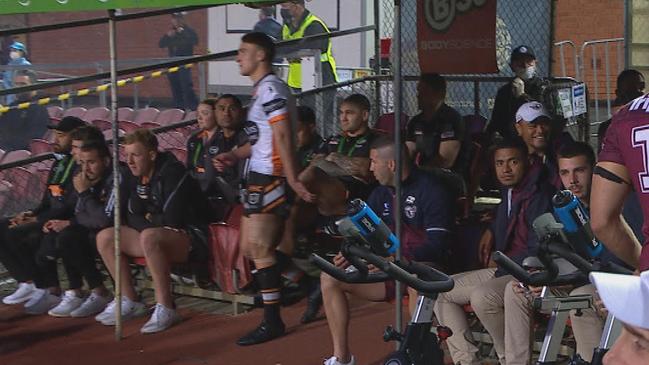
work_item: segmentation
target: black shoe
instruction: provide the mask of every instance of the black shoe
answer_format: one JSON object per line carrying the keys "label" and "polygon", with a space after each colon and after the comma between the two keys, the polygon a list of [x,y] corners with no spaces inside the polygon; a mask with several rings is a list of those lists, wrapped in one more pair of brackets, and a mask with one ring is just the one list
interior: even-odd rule
{"label": "black shoe", "polygon": [[264,319],[259,326],[254,330],[246,335],[240,338],[236,343],[241,346],[246,346],[258,344],[266,342],[282,336],[285,334],[285,328],[284,324],[280,322],[280,324],[272,326],[267,322]]}

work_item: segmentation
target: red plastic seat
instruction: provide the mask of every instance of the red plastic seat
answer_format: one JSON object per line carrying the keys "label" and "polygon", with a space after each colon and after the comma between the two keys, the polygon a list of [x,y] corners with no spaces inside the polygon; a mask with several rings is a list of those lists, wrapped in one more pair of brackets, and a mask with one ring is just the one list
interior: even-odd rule
{"label": "red plastic seat", "polygon": [[155,122],[163,126],[164,126],[180,122],[182,121],[185,113],[183,110],[177,109],[169,109],[161,112],[157,117]]}
{"label": "red plastic seat", "polygon": [[30,142],[29,149],[33,155],[34,155],[51,152],[53,151],[52,145],[46,140],[42,139],[32,139]]}
{"label": "red plastic seat", "polygon": [[170,152],[178,159],[178,160],[184,164],[185,164],[187,157],[187,150],[183,148],[170,148],[166,150]]}
{"label": "red plastic seat", "polygon": [[126,131],[124,132],[129,133],[137,129],[142,128],[142,126],[130,121],[119,121],[118,124],[120,129]]}
{"label": "red plastic seat", "polygon": [[53,122],[57,122],[61,120],[63,117],[72,116],[82,119],[86,113],[87,109],[83,107],[75,107],[67,109],[66,109],[60,117],[50,117],[50,118]]}
{"label": "red plastic seat", "polygon": [[145,122],[140,125],[141,128],[149,129],[153,129],[161,127],[161,125],[155,122]]}
{"label": "red plastic seat", "polygon": [[101,131],[110,130],[112,126],[112,124],[110,121],[106,120],[97,119],[92,121],[91,120],[91,124],[100,129]]}
{"label": "red plastic seat", "polygon": [[47,107],[48,114],[50,118],[60,118],[63,114],[63,108],[59,106],[51,106]]}
{"label": "red plastic seat", "polygon": [[135,118],[135,112],[132,108],[128,107],[119,107],[117,111],[117,117],[118,121],[130,121],[132,122]]}
{"label": "red plastic seat", "polygon": [[195,111],[189,111],[184,117],[182,120],[182,121],[186,121],[195,120],[197,119],[197,112]]}
{"label": "red plastic seat", "polygon": [[167,150],[177,148],[185,148],[186,138],[182,133],[175,131],[169,131],[167,132],[161,133],[157,135],[159,143],[159,148],[162,150]]}
{"label": "red plastic seat", "polygon": [[31,157],[32,153],[30,151],[26,150],[13,150],[5,153],[2,163],[4,164],[21,160]]}
{"label": "red plastic seat", "polygon": [[94,122],[92,121],[96,120],[109,120],[110,116],[110,111],[108,108],[104,107],[96,107],[91,109],[90,109],[81,117],[79,117],[88,123]]}
{"label": "red plastic seat", "polygon": [[[395,126],[395,113],[388,113],[380,116],[377,122],[373,128],[380,130],[386,133],[391,136],[395,135],[394,134]],[[405,131],[405,127],[408,121],[408,116],[402,113],[401,119],[402,131]]]}
{"label": "red plastic seat", "polygon": [[154,122],[160,113],[160,111],[156,108],[143,108],[145,109],[140,109],[136,111],[135,117],[133,120],[133,122],[139,125],[146,122]]}
{"label": "red plastic seat", "polygon": [[209,243],[212,254],[209,267],[211,277],[219,286],[224,291],[231,294],[239,293],[241,288],[248,286],[252,281],[251,264],[249,260],[243,256],[239,249],[239,224],[243,210],[240,205],[236,205],[229,213],[225,223],[216,223],[209,226],[210,233],[209,238]]}

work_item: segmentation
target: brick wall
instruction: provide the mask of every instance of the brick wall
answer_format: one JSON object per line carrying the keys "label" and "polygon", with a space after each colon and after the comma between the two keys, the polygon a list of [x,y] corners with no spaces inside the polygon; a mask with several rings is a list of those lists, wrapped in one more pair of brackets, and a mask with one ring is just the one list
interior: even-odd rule
{"label": "brick wall", "polygon": [[[601,39],[624,37],[624,2],[619,0],[555,0],[554,36],[555,42],[566,40],[571,40],[575,45],[579,55],[583,42]],[[604,63],[605,57],[604,46],[598,46],[593,59],[592,46],[585,51],[584,64],[584,78],[587,82],[591,97],[597,97],[601,99],[606,99],[605,80],[605,68]],[[609,79],[612,83],[611,94],[615,88],[615,80],[618,73],[618,64],[623,70],[624,62],[623,44],[619,43],[622,57],[618,60],[616,44],[609,45]],[[575,71],[573,54],[571,47],[565,47],[564,51],[566,63],[566,75],[575,77]],[[555,47],[553,52],[553,63],[552,70],[554,75],[560,76],[562,72],[560,61],[559,49]],[[592,64],[596,63],[598,93],[595,94],[596,85]]]}
{"label": "brick wall", "polygon": [[[30,34],[27,39],[32,63],[37,64],[70,63],[82,63],[88,66],[72,69],[54,70],[67,75],[85,75],[97,72],[97,68],[93,64],[99,61],[109,61],[108,36],[108,24],[43,32]],[[163,15],[154,17],[117,22],[118,59],[123,60],[167,57],[167,49],[158,48],[159,38],[170,28],[170,15]],[[171,94],[166,77],[143,81],[138,87],[140,105],[145,105],[149,100],[170,98]],[[104,12],[33,14],[28,16],[27,21],[29,25],[48,24],[106,16]],[[195,54],[202,54],[206,53],[207,35],[207,10],[190,11],[186,16],[186,22],[198,33],[199,45],[194,50]],[[118,89],[120,96],[131,96],[133,91],[132,85]],[[198,94],[197,70],[193,71],[195,89]],[[53,94],[59,90],[49,90]],[[80,88],[81,84],[73,87]]]}

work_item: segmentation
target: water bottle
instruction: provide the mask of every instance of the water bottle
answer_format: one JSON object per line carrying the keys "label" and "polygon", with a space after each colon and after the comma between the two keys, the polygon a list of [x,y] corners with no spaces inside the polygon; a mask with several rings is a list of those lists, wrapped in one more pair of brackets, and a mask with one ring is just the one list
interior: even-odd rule
{"label": "water bottle", "polygon": [[564,232],[577,253],[585,257],[595,258],[599,256],[603,250],[603,245],[594,236],[590,226],[588,213],[577,197],[568,190],[564,190],[556,193],[552,200],[555,214],[564,227]]}
{"label": "water bottle", "polygon": [[355,199],[349,203],[348,210],[348,215],[350,219],[354,224],[366,242],[368,242],[373,252],[379,255],[387,256],[395,253],[400,245],[399,241],[389,228],[363,200],[359,199]]}

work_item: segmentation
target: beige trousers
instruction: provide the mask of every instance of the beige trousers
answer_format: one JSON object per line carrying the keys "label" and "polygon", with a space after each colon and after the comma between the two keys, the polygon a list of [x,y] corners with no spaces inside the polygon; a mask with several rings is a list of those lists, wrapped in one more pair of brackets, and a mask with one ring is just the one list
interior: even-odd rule
{"label": "beige trousers", "polygon": [[512,280],[512,276],[506,276],[494,278],[496,268],[489,268],[457,274],[452,276],[455,281],[454,289],[446,293],[440,294],[435,304],[435,313],[440,324],[448,327],[454,332],[447,342],[454,363],[465,365],[477,365],[481,363],[477,356],[478,349],[472,337],[466,315],[463,309],[463,305],[470,304],[483,325],[493,338],[495,349],[499,357],[500,363],[504,364],[505,353],[504,338],[504,324],[505,320],[504,307],[504,294],[506,285]]}
{"label": "beige trousers", "polygon": [[[531,298],[519,293],[515,293],[511,283],[505,288],[505,349],[506,365],[526,365],[531,364],[532,328],[533,311]],[[594,348],[598,345],[603,330],[604,322],[593,308],[582,310],[582,316],[576,316],[575,311],[570,312],[571,323],[577,346],[577,353],[586,361],[591,361]],[[552,294],[556,296],[581,295],[595,295],[595,288],[589,284],[575,289],[569,292],[562,289],[552,290]]]}

